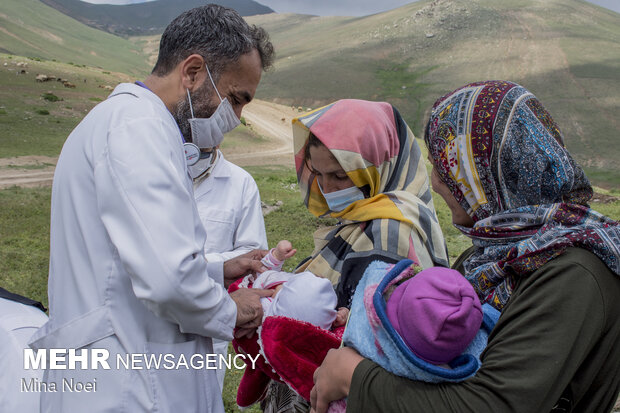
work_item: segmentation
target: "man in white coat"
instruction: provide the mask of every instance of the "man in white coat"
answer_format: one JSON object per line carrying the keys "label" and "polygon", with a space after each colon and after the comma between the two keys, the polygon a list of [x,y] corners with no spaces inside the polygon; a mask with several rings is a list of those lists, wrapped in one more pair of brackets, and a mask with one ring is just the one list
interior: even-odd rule
{"label": "man in white coat", "polygon": [[[260,196],[256,183],[251,175],[240,167],[225,159],[221,151],[216,148],[201,148],[210,153],[203,167],[200,162],[190,168],[190,173],[194,179],[194,194],[199,215],[207,234],[204,251],[207,262],[225,261],[256,249],[268,249]],[[229,340],[213,339],[214,352],[227,357]],[[216,371],[218,382],[222,390],[226,371],[226,365]]]}
{"label": "man in white coat", "polygon": [[24,369],[23,359],[24,349],[28,348],[27,344],[31,337],[48,319],[42,304],[9,292],[0,287],[0,372],[0,412],[39,413],[40,400],[39,393],[35,391],[37,385],[42,379],[42,371],[34,369]]}
{"label": "man in white coat", "polygon": [[[271,64],[273,49],[263,29],[249,26],[235,11],[212,4],[184,12],[167,27],[161,39],[158,61],[151,75],[142,83],[119,85],[107,100],[97,105],[71,133],[64,145],[56,169],[52,191],[49,287],[50,321],[36,333],[30,345],[36,350],[45,350],[49,361],[43,380],[41,407],[43,412],[224,412],[222,399],[209,355],[213,353],[211,337],[231,340],[235,325],[248,332],[260,324],[262,313],[259,297],[271,294],[265,291],[228,295],[224,287],[250,271],[259,271],[261,253],[252,253],[223,262],[206,263],[202,252],[206,235],[198,215],[187,165],[193,163],[191,146],[184,145],[184,141],[218,139],[238,122],[243,106],[253,98],[262,70]],[[52,349],[67,349],[68,355],[59,355]],[[153,366],[157,360],[168,362]]]}
{"label": "man in white coat", "polygon": [[256,183],[251,175],[242,168],[227,160],[219,149],[213,149],[209,158],[214,157],[213,161],[206,170],[194,178],[194,194],[199,215],[207,233],[207,238],[204,250],[208,262],[225,261],[256,249],[268,249],[260,196]]}

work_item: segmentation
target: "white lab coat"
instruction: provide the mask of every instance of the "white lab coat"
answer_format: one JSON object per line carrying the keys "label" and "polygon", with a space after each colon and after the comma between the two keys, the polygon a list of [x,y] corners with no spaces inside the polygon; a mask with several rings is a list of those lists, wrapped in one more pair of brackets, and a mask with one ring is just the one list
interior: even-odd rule
{"label": "white lab coat", "polygon": [[128,354],[173,354],[176,361],[182,355],[213,353],[211,338],[231,339],[236,317],[236,306],[222,287],[222,263],[206,263],[203,254],[205,235],[193,198],[192,182],[187,172],[181,135],[175,121],[161,100],[149,90],[133,84],[120,84],[108,99],[95,107],[74,130],[65,142],[56,168],[52,191],[49,293],[50,321],[36,333],[30,345],[34,348],[65,348],[108,349],[111,370],[46,370],[43,380],[58,382],[67,379],[96,382],[96,393],[42,393],[42,411],[53,413],[66,412],[223,412],[223,404],[213,369],[133,369],[117,368],[117,356],[124,357]]}
{"label": "white lab coat", "polygon": [[32,382],[41,381],[43,371],[34,369],[24,369],[23,357],[25,348],[28,348],[27,343],[31,337],[48,319],[47,315],[37,308],[6,299],[0,297],[0,412],[39,413],[39,392],[30,392]]}
{"label": "white lab coat", "polygon": [[266,231],[262,212],[260,196],[257,185],[251,175],[243,169],[225,159],[220,151],[217,162],[208,177],[202,180],[196,180],[194,186],[194,193],[200,218],[206,230],[207,236],[204,250],[206,259],[210,262],[227,260],[255,249],[267,249]]}
{"label": "white lab coat", "polygon": [[[209,262],[224,261],[255,249],[267,249],[266,231],[263,217],[260,196],[256,183],[250,174],[240,167],[226,160],[220,150],[217,161],[212,170],[206,178],[199,178],[194,181],[194,193],[200,218],[205,228],[207,235],[204,249],[205,257]],[[215,352],[225,357],[228,353],[229,340],[214,339],[213,344]],[[217,370],[218,383],[222,389],[226,370],[222,368]]]}

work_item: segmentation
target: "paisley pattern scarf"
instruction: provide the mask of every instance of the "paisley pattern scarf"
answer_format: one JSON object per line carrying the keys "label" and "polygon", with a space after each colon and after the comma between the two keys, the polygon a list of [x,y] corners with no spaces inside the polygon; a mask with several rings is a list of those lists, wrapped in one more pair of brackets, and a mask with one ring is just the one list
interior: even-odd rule
{"label": "paisley pattern scarf", "polygon": [[475,221],[474,228],[456,226],[473,240],[476,250],[464,263],[465,275],[477,291],[482,302],[488,302],[501,311],[509,299],[518,278],[531,273],[572,246],[586,249],[594,253],[616,274],[620,274],[620,228],[616,222],[590,209],[587,203],[592,196],[592,188],[582,169],[572,158],[564,146],[562,132],[535,96],[519,85],[505,81],[487,81],[467,85],[441,98],[434,104],[425,135],[426,143],[439,175],[459,203]]}

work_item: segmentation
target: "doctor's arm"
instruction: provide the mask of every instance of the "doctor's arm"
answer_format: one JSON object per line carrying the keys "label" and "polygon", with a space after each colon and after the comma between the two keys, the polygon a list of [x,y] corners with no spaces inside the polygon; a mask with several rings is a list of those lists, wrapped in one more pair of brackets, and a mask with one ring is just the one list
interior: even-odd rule
{"label": "doctor's arm", "polygon": [[[95,182],[100,216],[121,263],[130,278],[134,294],[156,315],[179,325],[179,331],[231,340],[233,329],[238,322],[237,306],[220,284],[226,275],[233,278],[240,275],[232,272],[250,270],[242,265],[232,268],[225,274],[223,262],[206,264],[202,252],[204,233],[196,209],[184,162],[179,132],[168,124],[157,118],[124,121],[108,133],[107,149],[104,155],[95,165]],[[250,296],[245,299],[246,304],[262,313],[258,295],[249,302]]]}

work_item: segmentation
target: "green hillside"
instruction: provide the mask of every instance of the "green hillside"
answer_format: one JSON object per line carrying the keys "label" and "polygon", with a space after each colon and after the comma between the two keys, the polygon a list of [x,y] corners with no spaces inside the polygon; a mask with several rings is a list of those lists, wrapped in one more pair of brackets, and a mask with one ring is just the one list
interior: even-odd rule
{"label": "green hillside", "polygon": [[556,119],[566,136],[566,144],[597,182],[620,187],[620,150],[617,135],[620,125],[620,14],[577,0],[423,0],[388,12],[357,18],[275,14],[249,17],[247,21],[264,26],[270,33],[278,54],[275,70],[265,75],[257,96],[283,103],[314,107],[344,97],[391,101],[399,108],[417,135],[421,135],[427,112],[436,98],[467,82],[488,79],[508,79],[524,85],[539,97]]}
{"label": "green hillside", "polygon": [[[78,0],[40,0],[44,3],[90,26],[113,33],[127,35],[162,33],[169,22],[184,11],[208,3],[203,0],[158,0],[141,3],[123,5],[93,4]],[[210,2],[235,9],[243,16],[272,13],[272,9],[252,0],[214,0]]]}
{"label": "green hillside", "polygon": [[[92,67],[84,67],[53,61],[32,59],[0,53],[0,158],[31,155],[58,156],[68,134],[95,105],[106,98],[118,83],[132,81],[139,78],[107,71]],[[70,88],[57,81],[36,82],[37,73],[66,80],[75,86]]]}
{"label": "green hillside", "polygon": [[37,0],[1,0],[0,5],[0,52],[22,56],[42,58],[62,62],[87,65],[130,74],[143,75],[150,70],[142,51],[137,46],[125,39],[86,26]]}

